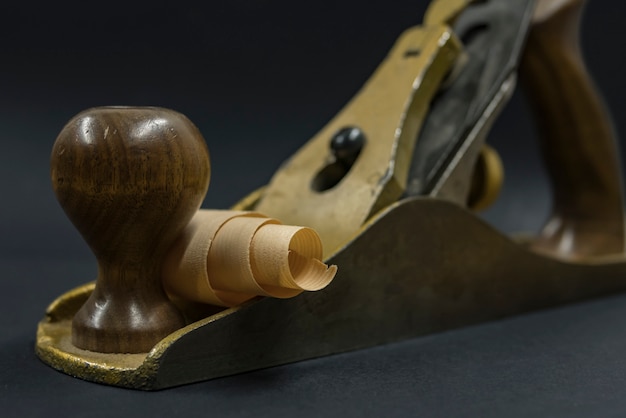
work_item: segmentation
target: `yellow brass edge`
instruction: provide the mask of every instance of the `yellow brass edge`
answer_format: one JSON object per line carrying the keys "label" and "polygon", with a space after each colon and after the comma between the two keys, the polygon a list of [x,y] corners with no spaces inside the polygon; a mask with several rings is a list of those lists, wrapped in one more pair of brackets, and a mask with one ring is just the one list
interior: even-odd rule
{"label": "yellow brass edge", "polygon": [[485,210],[495,203],[499,196],[504,182],[504,167],[501,159],[497,151],[492,147],[485,143],[481,150],[477,163],[482,165],[484,173],[483,186],[482,192],[475,202],[471,202],[470,209],[477,212]]}
{"label": "yellow brass edge", "polygon": [[431,2],[424,15],[423,21],[425,25],[446,24],[453,25],[458,17],[469,5],[476,0],[436,0]]}
{"label": "yellow brass edge", "polygon": [[[354,235],[354,236],[343,245],[325,257],[324,262],[326,262],[342,252],[357,237],[363,233],[373,224],[387,213],[391,211],[396,207],[402,204],[408,199],[417,199],[438,200],[440,199],[424,196],[401,199],[395,202],[382,209],[369,218]],[[626,255],[618,254],[597,256],[592,258],[578,259],[564,259],[556,257],[553,254],[534,251],[535,254],[544,258],[555,260],[564,264],[581,265],[598,265],[618,263],[622,262],[626,260]],[[235,204],[231,210],[254,210],[257,202],[260,200],[267,186],[262,186],[247,195]],[[525,241],[529,240],[528,234],[524,234],[525,239],[521,239],[515,234],[507,237],[520,246],[527,247]],[[476,210],[473,208],[465,208],[469,213]],[[497,231],[501,234],[503,232]]]}
{"label": "yellow brass edge", "polygon": [[254,210],[257,204],[261,199],[267,187],[265,184],[264,186],[260,187],[247,195],[240,200],[231,207],[231,210],[238,211],[247,211]]}
{"label": "yellow brass edge", "polygon": [[71,320],[65,320],[52,323],[42,319],[38,326],[37,339],[35,350],[37,355],[42,361],[50,366],[71,376],[103,384],[141,389],[149,389],[153,378],[150,373],[138,367],[147,354],[105,354],[89,352],[75,348],[75,352],[70,352],[62,348],[71,338]]}
{"label": "yellow brass edge", "polygon": [[[325,259],[352,238],[360,226],[372,215],[399,198],[405,189],[416,139],[431,102],[444,78],[454,66],[463,49],[460,41],[447,25],[408,28],[396,41],[385,59],[359,91],[321,130],[276,171],[256,208],[259,212],[288,224],[307,226],[316,230],[323,242]],[[357,125],[370,140],[354,164],[334,187],[321,191],[310,188],[311,181],[328,163],[329,154],[328,141],[340,128]],[[415,56],[410,55],[417,50],[421,52]]]}
{"label": "yellow brass edge", "polygon": [[262,297],[257,297],[237,306],[225,309],[215,314],[192,323],[172,333],[157,343],[147,355],[143,363],[140,368],[148,370],[158,370],[160,359],[166,351],[182,337],[198,329],[232,314],[241,309],[255,303],[264,298]]}
{"label": "yellow brass edge", "polygon": [[53,301],[46,309],[46,315],[51,322],[56,322],[65,319],[71,319],[80,306],[87,300],[95,287],[95,282],[90,282],[73,289],[63,294]]}
{"label": "yellow brass edge", "polygon": [[[551,253],[546,253],[529,249],[527,244],[523,241],[531,239],[528,234],[523,234],[523,240],[518,234],[509,235],[505,234],[494,227],[488,222],[480,218],[472,209],[456,205],[462,210],[466,212],[499,234],[515,244],[524,248],[529,252],[541,258],[551,260],[564,265],[585,266],[593,266],[622,263],[626,261],[626,254],[613,254],[590,257],[583,259],[560,258]],[[358,237],[366,233],[368,229],[382,218],[400,206],[411,200],[421,200],[446,201],[435,197],[423,196],[410,196],[395,202],[380,210],[365,222],[357,232],[342,246],[325,258],[325,262],[334,258],[348,247]]]}
{"label": "yellow brass edge", "polygon": [[[152,390],[163,354],[182,337],[205,325],[223,318],[244,307],[256,302],[262,298],[253,299],[239,306],[227,309],[190,324],[172,333],[156,344],[149,353],[129,354],[98,353],[80,349],[71,344],[71,318],[89,296],[95,287],[95,282],[90,282],[64,293],[52,302],[47,309],[46,316],[38,325],[35,352],[42,361],[50,366],[71,376],[98,383],[116,386],[147,390]],[[73,313],[68,307],[73,307]]]}
{"label": "yellow brass edge", "polygon": [[[116,354],[96,353],[79,349],[71,345],[71,316],[68,307],[73,306],[77,309],[93,289],[94,283],[88,283],[65,293],[51,303],[46,316],[39,324],[35,351],[41,360],[52,367],[69,375],[93,382],[123,387],[146,390],[157,389],[157,380],[161,366],[169,350],[173,348],[181,338],[253,304],[265,298],[256,298],[238,307],[230,308],[195,322],[171,334],[156,344],[149,353],[137,354]],[[623,263],[626,259],[624,256],[602,257],[581,261],[565,260],[534,252],[535,257],[544,258],[563,265],[591,266]],[[366,233],[375,223],[411,200],[440,200],[440,199],[425,197],[421,198],[411,197],[388,206],[366,222],[344,248],[350,246],[353,240]],[[518,246],[526,247],[509,237],[505,237]],[[460,208],[471,216],[477,218],[468,209]],[[478,218],[478,221],[488,224]]]}
{"label": "yellow brass edge", "polygon": [[[256,298],[241,306],[223,310],[215,314],[190,324],[166,337],[154,346],[150,353],[134,354],[95,353],[73,347],[68,348],[68,344],[71,339],[71,320],[76,312],[88,298],[95,287],[95,282],[89,282],[64,293],[55,299],[46,310],[46,316],[38,325],[35,352],[42,361],[50,366],[71,376],[102,384],[148,390],[152,389],[162,356],[179,339],[185,335],[212,322],[222,318],[262,298]],[[265,191],[265,186],[252,192],[234,205],[233,210],[252,210]]]}

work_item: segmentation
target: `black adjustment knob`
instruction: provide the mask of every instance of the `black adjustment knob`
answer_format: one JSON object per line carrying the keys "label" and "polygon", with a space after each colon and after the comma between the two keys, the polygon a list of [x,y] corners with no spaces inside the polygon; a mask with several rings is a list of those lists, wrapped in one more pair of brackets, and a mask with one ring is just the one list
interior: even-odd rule
{"label": "black adjustment knob", "polygon": [[362,130],[357,127],[344,127],[335,134],[331,140],[330,145],[331,151],[336,160],[344,165],[351,166],[358,156],[365,144],[366,138]]}

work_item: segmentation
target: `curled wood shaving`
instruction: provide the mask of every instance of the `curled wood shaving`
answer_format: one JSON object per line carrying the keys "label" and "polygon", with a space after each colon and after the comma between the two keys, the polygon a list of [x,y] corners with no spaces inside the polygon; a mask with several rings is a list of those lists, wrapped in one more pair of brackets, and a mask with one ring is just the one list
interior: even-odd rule
{"label": "curled wood shaving", "polygon": [[209,210],[200,210],[185,229],[165,258],[163,269],[163,280],[167,291],[185,299],[221,306],[235,306],[256,296],[267,296],[279,298],[293,297],[304,291],[313,291],[323,289],[331,282],[337,271],[337,266],[328,266],[321,261],[323,252],[321,241],[315,230],[304,227],[283,225],[278,221],[253,212]]}

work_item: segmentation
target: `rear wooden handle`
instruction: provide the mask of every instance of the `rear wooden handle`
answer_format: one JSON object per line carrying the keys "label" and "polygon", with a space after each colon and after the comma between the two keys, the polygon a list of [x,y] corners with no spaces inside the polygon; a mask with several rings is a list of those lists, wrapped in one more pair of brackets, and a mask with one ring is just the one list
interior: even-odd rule
{"label": "rear wooden handle", "polygon": [[620,169],[616,149],[615,136],[609,115],[586,69],[580,49],[579,31],[585,0],[539,0],[520,69],[522,85],[530,102],[539,133],[542,151],[553,190],[553,209],[551,217],[533,244],[534,249],[567,258],[575,258],[622,253],[624,249],[624,217]]}

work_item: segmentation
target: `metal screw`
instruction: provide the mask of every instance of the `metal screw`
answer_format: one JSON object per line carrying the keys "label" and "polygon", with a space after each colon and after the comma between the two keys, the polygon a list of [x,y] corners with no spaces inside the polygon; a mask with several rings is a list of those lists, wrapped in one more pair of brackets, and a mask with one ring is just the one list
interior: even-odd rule
{"label": "metal screw", "polygon": [[366,141],[366,137],[361,129],[357,127],[344,127],[337,132],[332,138],[330,142],[331,151],[337,161],[350,167],[354,162],[364,146]]}

